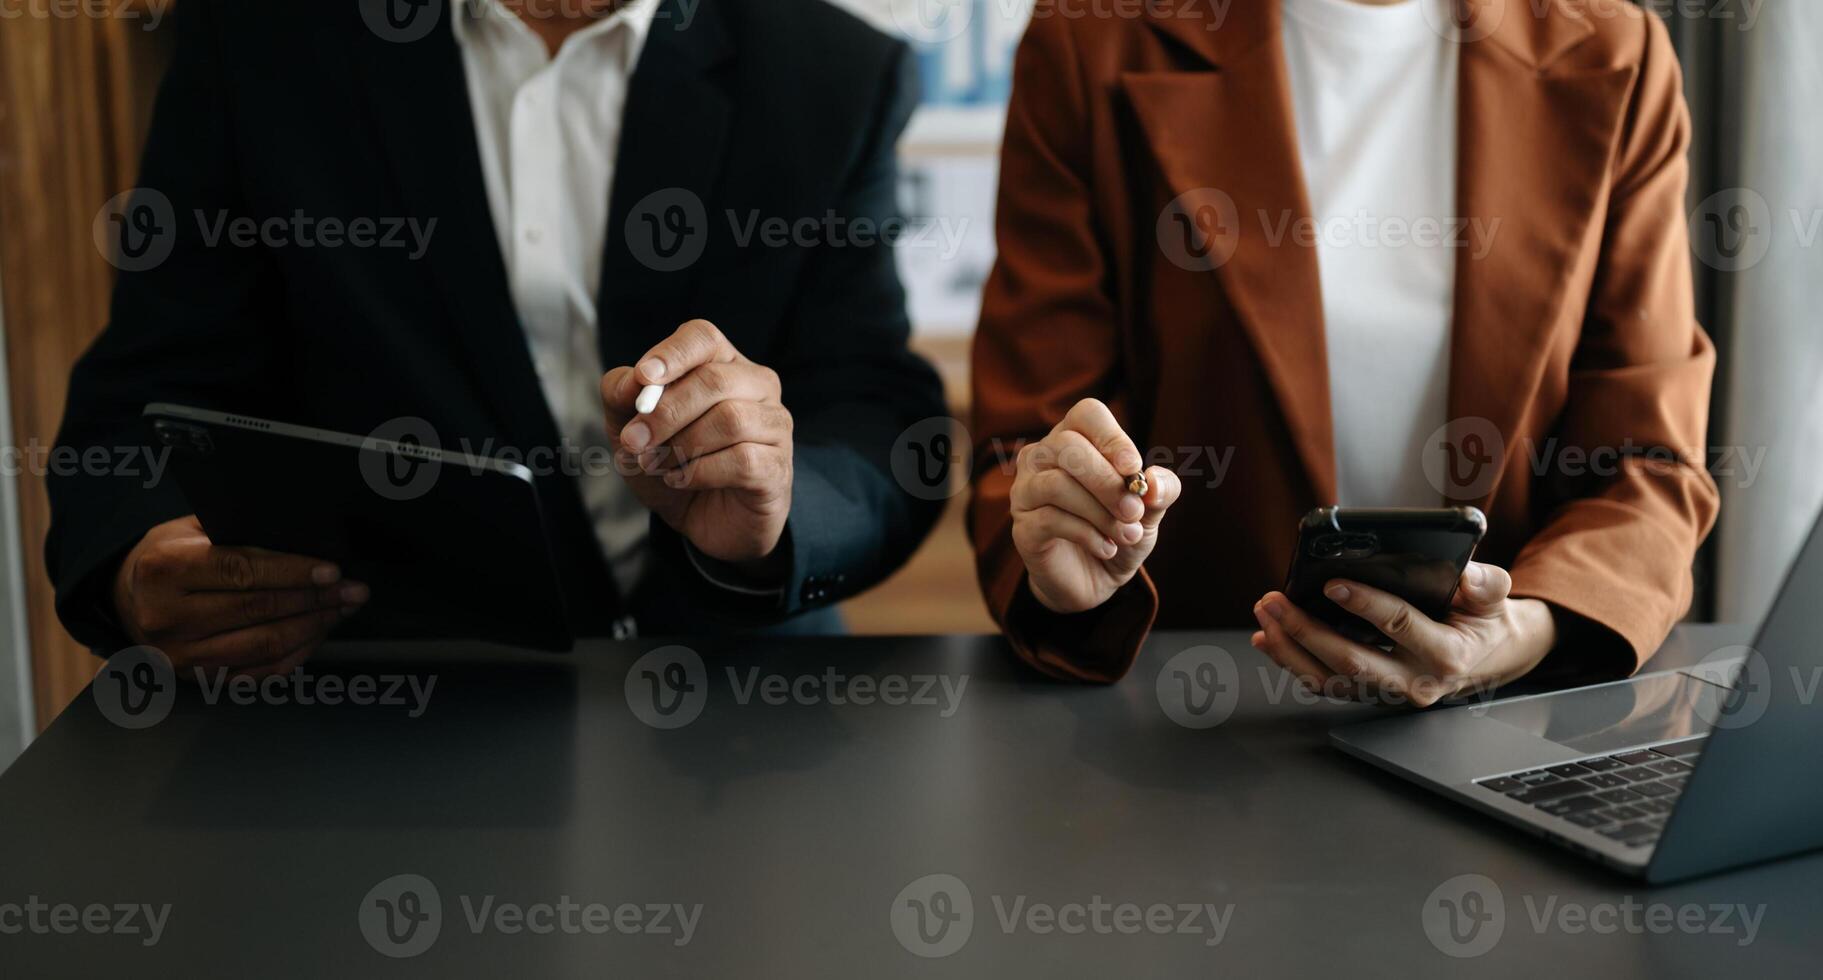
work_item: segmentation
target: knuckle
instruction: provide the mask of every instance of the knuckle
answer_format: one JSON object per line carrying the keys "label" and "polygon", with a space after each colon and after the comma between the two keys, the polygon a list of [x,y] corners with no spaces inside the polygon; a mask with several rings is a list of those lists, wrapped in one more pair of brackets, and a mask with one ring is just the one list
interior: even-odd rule
{"label": "knuckle", "polygon": [[754,414],[749,403],[730,401],[722,401],[713,406],[705,416],[710,428],[716,433],[737,439],[749,433],[754,427]]}
{"label": "knuckle", "polygon": [[259,621],[271,618],[278,612],[278,600],[276,595],[269,591],[248,591],[241,596],[239,603],[241,613],[251,621]]}
{"label": "knuckle", "polygon": [[763,475],[768,468],[764,453],[758,446],[750,443],[744,443],[734,448],[734,460],[740,471],[751,476]]}
{"label": "knuckle", "polygon": [[181,568],[183,560],[174,550],[164,547],[155,547],[148,550],[136,559],[132,571],[132,576],[135,581],[159,580],[171,576]]}
{"label": "knuckle", "polygon": [[681,413],[680,399],[662,399],[649,416],[649,423],[655,432],[675,432],[685,420]]}
{"label": "knuckle", "polygon": [[1383,626],[1387,634],[1395,636],[1403,636],[1409,634],[1414,625],[1413,613],[1409,606],[1401,604],[1393,608],[1385,618]]}
{"label": "knuckle", "polygon": [[699,318],[690,321],[690,325],[696,338],[709,345],[717,345],[725,342],[725,335],[713,322]]}
{"label": "knuckle", "polygon": [[703,392],[713,398],[724,398],[730,390],[731,384],[727,368],[721,364],[705,364],[696,370]]}
{"label": "knuckle", "polygon": [[1025,476],[1025,483],[1033,497],[1040,500],[1048,500],[1055,496],[1058,489],[1059,471],[1053,470],[1041,470]]}
{"label": "knuckle", "polygon": [[215,557],[215,569],[221,583],[231,590],[244,590],[251,589],[254,583],[254,571],[252,563],[246,556],[230,551],[223,551]]}
{"label": "knuckle", "polygon": [[1086,397],[1078,401],[1072,408],[1069,414],[1080,420],[1095,417],[1109,411],[1105,403],[1096,397]]}

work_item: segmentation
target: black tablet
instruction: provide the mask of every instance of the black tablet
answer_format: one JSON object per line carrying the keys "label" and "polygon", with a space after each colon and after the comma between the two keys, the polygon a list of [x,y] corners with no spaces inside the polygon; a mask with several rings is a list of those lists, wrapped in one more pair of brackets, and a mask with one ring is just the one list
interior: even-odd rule
{"label": "black tablet", "polygon": [[170,470],[211,540],[218,545],[256,547],[334,561],[347,577],[370,585],[371,601],[342,627],[339,635],[375,638],[473,638],[547,650],[569,650],[571,632],[532,474],[519,464],[416,444],[347,434],[157,402],[144,409],[158,445],[171,449]]}

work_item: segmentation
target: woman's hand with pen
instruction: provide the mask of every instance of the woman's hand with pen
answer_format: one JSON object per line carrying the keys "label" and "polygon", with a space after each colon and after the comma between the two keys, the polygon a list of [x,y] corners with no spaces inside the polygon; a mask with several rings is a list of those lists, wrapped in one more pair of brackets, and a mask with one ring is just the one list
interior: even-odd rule
{"label": "woman's hand with pen", "polygon": [[1029,589],[1037,602],[1057,613],[1075,613],[1098,607],[1132,579],[1154,548],[1163,516],[1182,490],[1176,474],[1165,467],[1144,467],[1141,454],[1105,404],[1094,398],[1079,401],[1044,439],[1021,448],[1011,494],[1012,538],[1027,568]]}

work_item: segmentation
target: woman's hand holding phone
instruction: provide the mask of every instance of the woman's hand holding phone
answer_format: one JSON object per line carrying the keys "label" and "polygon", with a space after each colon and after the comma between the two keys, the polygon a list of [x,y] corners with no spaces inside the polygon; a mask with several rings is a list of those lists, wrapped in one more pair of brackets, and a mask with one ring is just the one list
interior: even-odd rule
{"label": "woman's hand holding phone", "polygon": [[[1161,520],[1182,489],[1173,471],[1157,466],[1144,469],[1141,454],[1105,404],[1093,398],[1078,402],[1043,440],[1023,446],[1016,460],[1016,474],[1011,493],[1012,539],[1027,569],[1029,589],[1040,604],[1057,613],[1077,613],[1098,607],[1132,579],[1154,548]],[[1129,477],[1143,472],[1147,486],[1143,496],[1128,491]]]}
{"label": "woman's hand holding phone", "polygon": [[1354,642],[1297,607],[1282,592],[1268,592],[1253,609],[1261,628],[1251,642],[1310,689],[1333,697],[1387,697],[1424,707],[1467,691],[1488,689],[1524,676],[1542,661],[1556,642],[1556,622],[1551,608],[1541,600],[1512,598],[1510,574],[1499,566],[1470,562],[1463,574],[1448,618],[1435,621],[1392,594],[1340,578],[1327,583],[1323,592],[1331,601],[1373,624],[1394,643],[1389,651]]}

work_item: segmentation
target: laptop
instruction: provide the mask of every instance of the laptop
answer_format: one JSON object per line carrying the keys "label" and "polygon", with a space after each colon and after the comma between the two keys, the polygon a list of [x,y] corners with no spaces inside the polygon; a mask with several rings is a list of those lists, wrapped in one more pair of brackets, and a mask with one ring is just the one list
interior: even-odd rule
{"label": "laptop", "polygon": [[1628,874],[1656,883],[1677,880],[1823,847],[1823,783],[1804,762],[1823,741],[1823,647],[1823,523],[1815,523],[1752,645],[1715,651],[1694,667],[1644,674],[1613,683],[1419,712],[1338,727],[1330,737],[1339,748],[1370,763]]}

